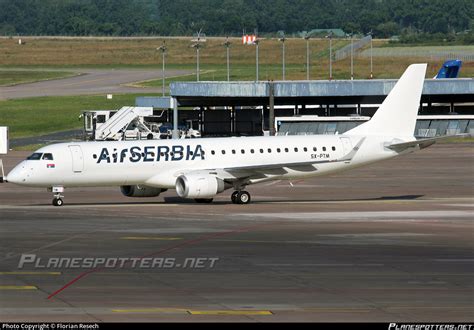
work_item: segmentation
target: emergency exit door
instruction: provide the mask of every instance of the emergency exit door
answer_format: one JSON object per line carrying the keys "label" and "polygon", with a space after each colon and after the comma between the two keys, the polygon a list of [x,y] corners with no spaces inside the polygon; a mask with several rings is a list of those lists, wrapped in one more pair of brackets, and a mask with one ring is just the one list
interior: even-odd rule
{"label": "emergency exit door", "polygon": [[352,145],[351,141],[349,137],[340,137],[341,142],[342,142],[344,153],[344,155],[346,155],[352,151]]}

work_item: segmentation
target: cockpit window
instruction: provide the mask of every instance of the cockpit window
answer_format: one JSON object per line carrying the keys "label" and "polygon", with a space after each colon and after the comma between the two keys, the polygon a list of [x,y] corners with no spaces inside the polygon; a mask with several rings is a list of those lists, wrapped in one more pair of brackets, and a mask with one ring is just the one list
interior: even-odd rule
{"label": "cockpit window", "polygon": [[44,154],[41,153],[34,153],[28,157],[27,156],[27,160],[40,160],[42,155]]}
{"label": "cockpit window", "polygon": [[44,153],[43,157],[41,158],[44,160],[53,160],[53,155],[50,153]]}

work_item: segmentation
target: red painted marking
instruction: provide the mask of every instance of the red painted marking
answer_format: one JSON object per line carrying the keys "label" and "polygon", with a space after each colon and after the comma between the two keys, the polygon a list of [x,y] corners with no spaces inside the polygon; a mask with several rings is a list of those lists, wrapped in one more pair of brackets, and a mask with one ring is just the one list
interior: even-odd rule
{"label": "red painted marking", "polygon": [[[222,236],[225,236],[237,233],[244,232],[269,224],[259,224],[230,231],[219,233],[212,234],[191,240],[178,244],[172,246],[150,254],[139,257],[137,259],[142,259],[148,257],[159,255],[167,252],[187,246],[196,244],[203,241]],[[90,270],[79,275],[62,287],[51,294],[47,298],[48,300],[54,297],[72,285],[88,275],[99,271],[105,269],[104,267],[98,267]]]}

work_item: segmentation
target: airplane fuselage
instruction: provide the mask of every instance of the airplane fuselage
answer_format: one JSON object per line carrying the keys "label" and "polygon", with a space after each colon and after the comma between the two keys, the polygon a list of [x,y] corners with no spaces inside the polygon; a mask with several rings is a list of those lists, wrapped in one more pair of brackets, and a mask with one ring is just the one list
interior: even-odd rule
{"label": "airplane fuselage", "polygon": [[[350,162],[337,161],[352,150],[361,138],[341,135],[329,136],[314,135],[310,136],[246,137],[240,138],[211,138],[179,140],[152,140],[109,142],[84,142],[56,144],[39,149],[36,153],[51,154],[52,160],[35,159],[22,161],[8,176],[8,181],[27,186],[46,187],[60,186],[65,187],[99,186],[144,185],[168,189],[175,187],[177,177],[190,171],[222,169],[239,167],[244,164],[249,167],[276,164],[291,164],[282,171],[276,170],[260,180],[303,178],[347,170],[351,168],[397,155],[393,151],[384,149],[380,141],[388,139],[373,137],[363,143],[355,158]],[[316,165],[304,166],[297,164],[315,161]]]}
{"label": "airplane fuselage", "polygon": [[199,203],[209,203],[217,194],[234,187],[230,200],[237,204],[248,204],[251,198],[250,193],[244,190],[245,186],[265,181],[287,179],[298,179],[335,173],[390,158],[426,147],[434,143],[434,139],[417,140],[413,137],[427,64],[414,64],[409,66],[371,119],[341,135],[317,135],[171,140],[65,143],[48,146],[40,149],[12,170],[6,177],[7,181],[22,185],[52,188],[55,195],[52,205],[63,206],[61,195],[65,187],[96,186],[121,186],[122,193],[129,197],[156,197],[165,189],[175,188],[179,197],[192,198]]}

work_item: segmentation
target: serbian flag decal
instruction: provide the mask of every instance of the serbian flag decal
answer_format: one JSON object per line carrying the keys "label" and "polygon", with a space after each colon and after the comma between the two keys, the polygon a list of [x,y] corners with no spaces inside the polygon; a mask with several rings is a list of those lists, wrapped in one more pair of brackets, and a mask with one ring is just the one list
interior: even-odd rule
{"label": "serbian flag decal", "polygon": [[55,164],[47,164],[47,168],[55,168]]}

